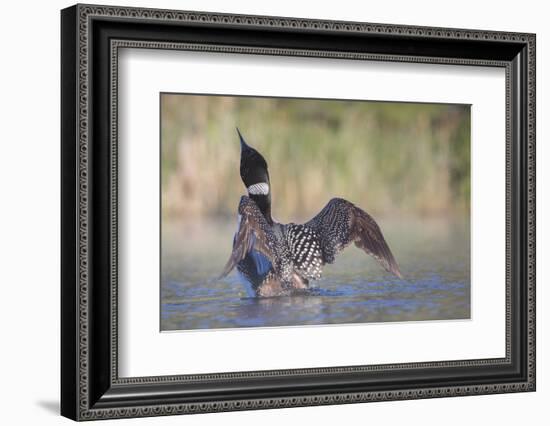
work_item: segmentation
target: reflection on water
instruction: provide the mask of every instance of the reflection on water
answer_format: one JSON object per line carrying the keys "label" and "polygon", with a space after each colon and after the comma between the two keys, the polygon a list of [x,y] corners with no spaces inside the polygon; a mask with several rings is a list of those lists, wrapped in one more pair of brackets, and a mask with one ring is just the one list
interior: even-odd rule
{"label": "reflection on water", "polygon": [[353,246],[348,247],[337,259],[334,265],[325,265],[323,278],[315,283],[316,287],[310,295],[258,299],[247,297],[235,271],[221,281],[217,279],[230,253],[235,222],[203,222],[191,224],[164,220],[162,228],[161,303],[161,330],[176,330],[356,323],[372,322],[464,319],[470,317],[470,243],[468,223],[449,219],[420,219],[412,221],[378,220],[400,266],[404,279],[399,279],[388,274],[372,259]]}

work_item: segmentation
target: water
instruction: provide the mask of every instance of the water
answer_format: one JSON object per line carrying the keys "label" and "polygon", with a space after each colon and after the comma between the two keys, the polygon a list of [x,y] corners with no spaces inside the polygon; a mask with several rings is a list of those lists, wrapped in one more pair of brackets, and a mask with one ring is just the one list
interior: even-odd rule
{"label": "water", "polygon": [[323,270],[323,278],[315,283],[316,287],[310,295],[269,298],[248,298],[235,271],[222,280],[217,279],[230,253],[236,222],[207,222],[187,223],[163,220],[162,236],[161,297],[161,330],[182,330],[361,323],[376,322],[463,319],[470,318],[470,251],[469,226],[467,222],[447,218],[445,219],[379,220],[380,225],[397,260],[404,278],[400,279],[387,273],[372,259],[352,245],[342,252],[333,265],[326,265]]}

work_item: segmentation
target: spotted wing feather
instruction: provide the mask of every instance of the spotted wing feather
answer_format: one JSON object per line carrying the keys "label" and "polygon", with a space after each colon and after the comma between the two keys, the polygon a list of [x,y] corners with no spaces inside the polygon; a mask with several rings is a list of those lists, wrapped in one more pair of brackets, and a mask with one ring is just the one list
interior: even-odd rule
{"label": "spotted wing feather", "polygon": [[273,264],[275,249],[275,237],[268,223],[254,201],[247,196],[243,196],[240,201],[238,210],[240,218],[239,226],[234,238],[232,253],[231,254],[220,277],[222,278],[229,274],[234,267],[240,262],[253,250],[260,252]]}
{"label": "spotted wing feather", "polygon": [[319,237],[313,229],[304,225],[290,224],[285,227],[285,236],[292,260],[294,268],[299,275],[303,278],[316,280],[321,278],[322,254]]}
{"label": "spotted wing feather", "polygon": [[370,215],[347,200],[334,197],[315,217],[305,224],[315,230],[320,239],[323,258],[324,263],[333,263],[337,254],[352,242],[357,246],[376,259],[383,268],[396,276],[401,277],[400,269],[391,251],[386,242],[378,225]]}

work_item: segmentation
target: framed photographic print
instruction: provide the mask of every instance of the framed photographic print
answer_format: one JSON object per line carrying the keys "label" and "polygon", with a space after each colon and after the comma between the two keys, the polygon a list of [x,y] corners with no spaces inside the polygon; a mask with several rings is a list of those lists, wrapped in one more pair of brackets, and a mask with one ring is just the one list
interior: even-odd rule
{"label": "framed photographic print", "polygon": [[148,416],[528,391],[535,391],[535,35],[486,31],[84,5],[77,5],[61,11],[62,55],[62,371],[61,414],[75,420]]}

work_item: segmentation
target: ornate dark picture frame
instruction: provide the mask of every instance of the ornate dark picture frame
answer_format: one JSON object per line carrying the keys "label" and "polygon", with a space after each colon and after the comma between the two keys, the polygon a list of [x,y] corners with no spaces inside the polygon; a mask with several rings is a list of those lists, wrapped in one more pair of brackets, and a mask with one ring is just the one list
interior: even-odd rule
{"label": "ornate dark picture frame", "polygon": [[[347,403],[527,391],[535,391],[535,34],[527,34],[284,18],[83,5],[76,5],[61,12],[62,88],[61,149],[62,171],[62,271],[61,414],[75,420],[82,420]],[[325,368],[177,376],[119,378],[117,362],[117,56],[119,47],[190,50],[350,59],[503,67],[506,72],[506,345],[505,358],[365,366],[329,366]]]}

